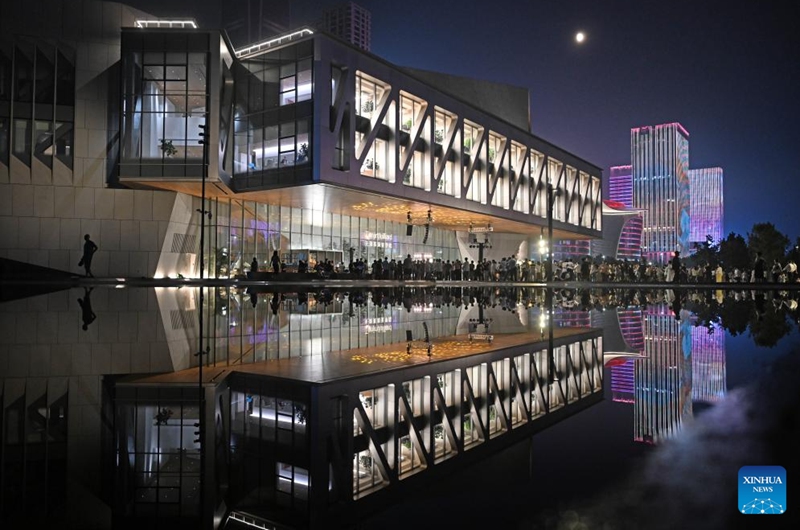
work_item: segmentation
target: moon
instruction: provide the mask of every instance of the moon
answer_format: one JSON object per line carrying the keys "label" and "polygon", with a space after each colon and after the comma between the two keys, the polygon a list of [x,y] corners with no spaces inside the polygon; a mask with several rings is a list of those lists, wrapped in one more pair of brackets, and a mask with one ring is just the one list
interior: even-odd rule
{"label": "moon", "polygon": [[579,32],[575,34],[575,39],[578,44],[583,43],[585,39],[585,35],[583,32]]}

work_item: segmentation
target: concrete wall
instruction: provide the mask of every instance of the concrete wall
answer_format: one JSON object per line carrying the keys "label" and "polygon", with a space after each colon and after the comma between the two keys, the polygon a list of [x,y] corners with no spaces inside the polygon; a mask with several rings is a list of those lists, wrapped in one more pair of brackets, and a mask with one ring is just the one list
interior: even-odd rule
{"label": "concrete wall", "polygon": [[89,233],[100,248],[92,264],[95,276],[154,276],[176,195],[172,192],[114,189],[107,188],[108,177],[114,170],[113,163],[118,147],[118,88],[117,67],[120,57],[119,27],[134,25],[134,20],[144,14],[117,3],[85,0],[4,0],[0,5],[0,39],[11,43],[18,34],[74,48],[76,56],[76,90],[73,170],[55,159],[52,171],[34,158],[31,169],[11,155],[9,168],[0,163],[0,256],[20,261],[78,273],[84,272],[77,265],[82,253],[83,234]]}
{"label": "concrete wall", "polygon": [[67,505],[72,507],[80,496],[79,508],[67,517],[75,525],[70,528],[97,528],[92,522],[98,516],[87,507],[104,507],[98,500],[87,501],[85,495],[99,495],[102,485],[101,436],[101,388],[103,377],[108,374],[169,372],[175,369],[155,293],[152,289],[114,289],[98,288],[91,291],[90,300],[96,319],[83,330],[82,309],[77,300],[86,298],[84,289],[73,289],[12,302],[0,304],[0,391],[4,409],[23,396],[27,406],[46,394],[49,404],[68,392],[67,456]]}
{"label": "concrete wall", "polygon": [[404,67],[403,70],[419,79],[455,96],[528,132],[531,132],[530,105],[529,89],[525,88],[483,80],[468,78],[430,71]]}

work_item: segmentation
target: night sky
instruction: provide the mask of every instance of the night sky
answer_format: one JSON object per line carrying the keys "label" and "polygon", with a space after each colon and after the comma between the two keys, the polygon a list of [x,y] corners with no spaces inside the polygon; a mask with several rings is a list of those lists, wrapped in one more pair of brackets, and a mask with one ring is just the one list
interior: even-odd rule
{"label": "night sky", "polygon": [[[721,166],[725,173],[725,231],[746,234],[755,222],[771,221],[793,241],[800,235],[800,215],[796,215],[800,173],[800,40],[789,2],[691,0],[584,0],[483,2],[464,0],[458,2],[359,0],[372,14],[372,52],[397,64],[527,87],[531,94],[532,132],[599,166],[607,177],[609,166],[630,163],[630,127],[678,121],[690,132],[690,168]],[[315,21],[323,7],[335,5],[337,0],[293,1],[291,23],[295,26]],[[173,0],[132,0],[158,15],[181,4],[189,13],[202,3]],[[586,41],[578,46],[573,37],[578,30],[586,33]]]}

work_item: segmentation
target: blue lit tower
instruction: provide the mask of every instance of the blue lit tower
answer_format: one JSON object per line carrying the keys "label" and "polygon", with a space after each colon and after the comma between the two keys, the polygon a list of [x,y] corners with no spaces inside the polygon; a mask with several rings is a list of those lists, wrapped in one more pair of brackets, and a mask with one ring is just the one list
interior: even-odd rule
{"label": "blue lit tower", "polygon": [[723,228],[723,169],[718,167],[694,169],[689,170],[691,224],[690,243],[705,243],[707,236],[711,236],[714,242],[718,242],[724,237]]}
{"label": "blue lit tower", "polygon": [[678,249],[684,255],[688,254],[690,238],[690,199],[688,147],[689,134],[678,122],[653,126],[638,127],[631,130],[631,151],[633,190],[633,207],[644,210],[643,248],[645,257],[655,263],[667,263]]}

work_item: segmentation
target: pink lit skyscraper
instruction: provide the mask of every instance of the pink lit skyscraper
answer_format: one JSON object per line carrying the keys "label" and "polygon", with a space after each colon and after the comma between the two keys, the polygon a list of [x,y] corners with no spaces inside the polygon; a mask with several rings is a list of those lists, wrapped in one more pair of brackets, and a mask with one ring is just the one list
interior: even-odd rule
{"label": "pink lit skyscraper", "polygon": [[689,134],[678,122],[651,126],[639,127],[631,130],[631,152],[633,191],[633,207],[644,211],[644,222],[642,247],[645,257],[651,262],[663,264],[669,262],[677,250],[688,256],[690,237],[689,138]]}

